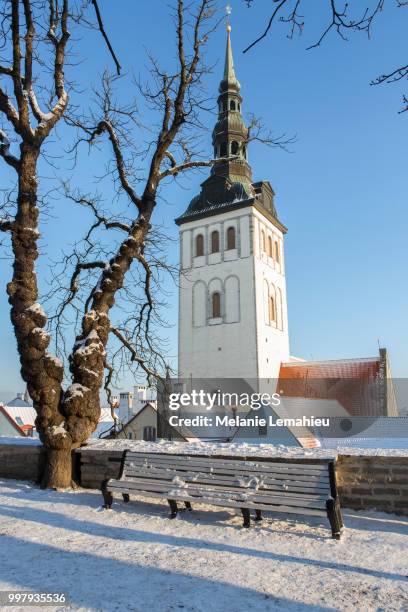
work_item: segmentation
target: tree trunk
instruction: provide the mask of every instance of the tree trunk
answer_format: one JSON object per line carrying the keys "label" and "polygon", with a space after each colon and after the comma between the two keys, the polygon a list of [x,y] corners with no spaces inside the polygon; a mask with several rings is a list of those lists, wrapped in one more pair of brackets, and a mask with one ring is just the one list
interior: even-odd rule
{"label": "tree trunk", "polygon": [[41,483],[41,488],[48,488],[61,489],[70,488],[73,483],[73,474],[72,451],[69,449],[55,450],[57,449],[46,449],[46,462],[45,469]]}

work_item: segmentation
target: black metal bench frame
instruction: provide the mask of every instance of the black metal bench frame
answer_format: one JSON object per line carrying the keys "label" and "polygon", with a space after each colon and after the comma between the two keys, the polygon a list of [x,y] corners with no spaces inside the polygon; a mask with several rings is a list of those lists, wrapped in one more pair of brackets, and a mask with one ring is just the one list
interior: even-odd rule
{"label": "black metal bench frame", "polygon": [[[333,539],[340,539],[344,526],[337,489],[335,467],[334,460],[329,460],[327,464],[330,489],[330,496],[326,501],[326,512],[330,524]],[[109,484],[112,480],[116,482],[122,479],[126,463],[127,454],[132,451],[124,451],[121,461],[121,465],[118,479],[108,479],[103,482],[101,489],[104,500],[104,508],[109,510],[112,506],[113,500],[113,493],[109,489]],[[170,461],[172,457],[186,457],[211,460],[216,459],[222,460],[227,458],[218,456],[208,457],[197,455],[182,454],[178,455],[155,453],[149,453],[153,456],[168,457]],[[270,465],[277,463],[285,466],[284,462],[269,460],[255,457],[245,458],[229,456],[227,460],[247,461],[245,462],[260,461]],[[243,501],[240,508],[243,518],[243,527],[249,528],[251,524],[251,519],[250,508],[246,507]],[[170,507],[170,518],[175,519],[180,509],[175,499],[167,499]],[[127,481],[123,481],[124,485],[123,488],[128,492],[122,491],[123,502],[128,503],[130,500],[130,494],[126,485]],[[261,521],[263,518],[261,510],[255,508],[255,521]],[[185,504],[185,509],[190,511],[192,510],[191,501],[178,500]],[[285,510],[280,510],[278,505],[276,508],[271,507],[268,511],[285,513]],[[139,493],[142,497],[150,495],[146,492],[136,490],[135,494]],[[300,509],[296,514],[307,514]],[[211,505],[211,501],[205,501],[204,503]],[[239,507],[237,503],[232,507]],[[115,491],[121,492],[116,487]],[[198,503],[203,503],[198,499]],[[216,505],[222,505],[218,503]]]}

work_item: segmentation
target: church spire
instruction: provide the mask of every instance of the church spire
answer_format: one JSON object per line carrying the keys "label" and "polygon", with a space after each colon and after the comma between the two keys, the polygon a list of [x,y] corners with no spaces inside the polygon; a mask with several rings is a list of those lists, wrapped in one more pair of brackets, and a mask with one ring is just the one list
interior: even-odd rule
{"label": "church spire", "polygon": [[223,82],[229,84],[234,85],[240,88],[239,82],[238,82],[235,74],[233,58],[231,40],[231,27],[228,23],[227,28],[227,42],[225,60]]}
{"label": "church spire", "polygon": [[[213,175],[222,176],[233,182],[243,183],[249,190],[252,179],[251,169],[247,161],[247,148],[248,130],[245,125],[241,112],[242,97],[240,93],[240,84],[235,73],[231,41],[231,27],[228,22],[227,29],[227,38],[223,78],[220,83],[218,102],[218,119],[213,131],[214,158],[222,158],[219,162],[215,163],[212,170]],[[224,158],[233,158],[226,162]]]}

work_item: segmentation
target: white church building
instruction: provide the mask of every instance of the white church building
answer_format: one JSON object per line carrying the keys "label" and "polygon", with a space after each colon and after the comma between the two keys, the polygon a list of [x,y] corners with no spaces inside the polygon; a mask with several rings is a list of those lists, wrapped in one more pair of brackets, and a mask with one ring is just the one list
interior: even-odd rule
{"label": "white church building", "polygon": [[220,85],[218,102],[219,116],[213,132],[214,157],[220,161],[213,166],[210,177],[202,184],[201,193],[193,198],[185,213],[176,220],[180,228],[181,273],[180,277],[179,374],[180,378],[197,377],[224,377],[253,379],[278,377],[281,363],[289,360],[289,347],[284,252],[285,226],[279,221],[274,203],[274,190],[268,181],[253,182],[252,171],[247,159],[248,132],[241,114],[243,102],[234,69],[229,31],[228,34],[224,74]]}
{"label": "white church building", "polygon": [[[397,415],[395,399],[390,383],[385,385],[374,402],[363,401],[364,392],[357,381],[365,384],[390,379],[386,350],[381,348],[379,355],[371,358],[310,362],[290,356],[288,326],[284,240],[287,229],[280,220],[275,206],[273,186],[266,180],[254,182],[247,149],[250,138],[242,115],[243,103],[241,88],[234,69],[229,26],[224,72],[219,88],[218,115],[212,138],[215,163],[208,178],[202,183],[200,193],[193,198],[184,213],[176,219],[180,234],[179,329],[178,378],[183,379],[213,379],[228,378],[254,380],[275,385],[274,389],[286,396],[314,398],[337,402],[346,410],[345,414],[358,415],[369,405],[368,414],[384,416]],[[345,379],[354,381],[354,393],[345,390]]]}

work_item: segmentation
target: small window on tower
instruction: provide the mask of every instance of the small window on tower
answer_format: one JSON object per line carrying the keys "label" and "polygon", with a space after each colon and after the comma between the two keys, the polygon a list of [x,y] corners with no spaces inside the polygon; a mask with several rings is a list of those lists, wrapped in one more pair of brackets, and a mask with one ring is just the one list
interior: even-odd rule
{"label": "small window on tower", "polygon": [[196,257],[203,256],[204,254],[204,238],[202,234],[198,234],[196,237],[196,246],[195,253]]}
{"label": "small window on tower", "polygon": [[237,155],[239,150],[239,145],[237,141],[233,141],[231,144],[231,154],[233,155]]}
{"label": "small window on tower", "polygon": [[236,102],[233,100],[231,100],[230,103],[230,110],[235,111],[236,109]]}
{"label": "small window on tower", "polygon": [[280,260],[280,254],[279,243],[277,242],[275,242],[275,259],[279,264]]}
{"label": "small window on tower", "polygon": [[247,147],[243,146],[242,151],[243,151],[243,155],[244,159],[247,159],[247,153],[246,148]]}
{"label": "small window on tower", "polygon": [[269,317],[270,323],[275,323],[276,321],[276,307],[275,300],[273,296],[269,296]]}
{"label": "small window on tower", "polygon": [[217,318],[221,317],[221,296],[219,292],[214,292],[212,295],[212,316],[213,318]]}
{"label": "small window on tower", "polygon": [[226,142],[222,142],[220,148],[220,157],[225,157],[228,155],[228,151],[227,144]]}
{"label": "small window on tower", "polygon": [[235,228],[233,227],[229,227],[227,231],[227,250],[231,250],[236,248],[236,237]]}
{"label": "small window on tower", "polygon": [[273,246],[272,239],[269,235],[268,237],[268,257],[273,257]]}
{"label": "small window on tower", "polygon": [[217,231],[213,231],[211,234],[211,253],[218,253],[220,249],[219,242],[219,232]]}

